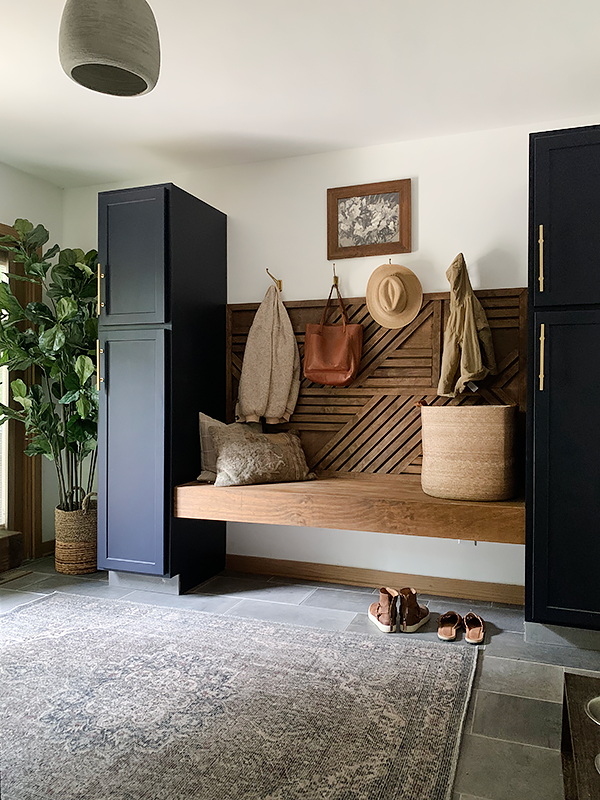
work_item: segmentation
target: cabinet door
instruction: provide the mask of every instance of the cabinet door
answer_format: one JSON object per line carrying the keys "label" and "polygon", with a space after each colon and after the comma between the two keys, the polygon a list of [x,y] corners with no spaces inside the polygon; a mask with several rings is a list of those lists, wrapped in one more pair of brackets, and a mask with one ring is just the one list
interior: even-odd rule
{"label": "cabinet door", "polygon": [[600,351],[600,310],[591,311],[539,312],[534,314],[534,340],[537,353],[535,379],[533,390],[533,493],[530,535],[528,539],[533,621],[540,622],[600,628],[600,592],[598,588],[600,573],[600,412],[598,398],[598,355]]}
{"label": "cabinet door", "polygon": [[167,322],[166,285],[168,277],[166,235],[166,188],[162,186],[103,193],[99,194],[99,259],[102,278],[100,282],[101,304],[100,325],[147,324],[159,324]]}
{"label": "cabinet door", "polygon": [[166,546],[165,521],[165,469],[166,413],[164,397],[165,387],[165,337],[168,333],[163,330],[123,330],[101,332],[100,343],[102,351],[100,369],[103,382],[100,394],[98,487],[98,568],[162,575],[169,569],[165,559]]}
{"label": "cabinet door", "polygon": [[530,272],[534,306],[600,303],[600,126],[532,135],[531,142]]}

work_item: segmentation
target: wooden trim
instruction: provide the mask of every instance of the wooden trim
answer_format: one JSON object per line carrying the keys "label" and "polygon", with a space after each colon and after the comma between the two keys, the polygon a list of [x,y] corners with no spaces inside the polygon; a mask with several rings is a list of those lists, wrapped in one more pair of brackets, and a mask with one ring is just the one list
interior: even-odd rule
{"label": "wooden trim", "polygon": [[374,587],[387,586],[398,587],[411,586],[421,593],[454,598],[463,598],[520,605],[524,604],[524,587],[519,585],[502,584],[455,579],[423,576],[325,564],[283,560],[231,554],[227,554],[225,568],[242,572],[349,585]]}
{"label": "wooden trim", "polygon": [[[24,454],[26,443],[24,425],[12,420],[9,424],[9,475],[8,498],[9,507],[8,527],[22,532],[24,536],[24,559],[38,558],[43,554],[42,537],[42,485],[41,456],[29,457]],[[31,302],[39,302],[42,298],[41,286],[33,283],[10,280],[11,290],[24,307]],[[30,368],[23,375],[24,382],[29,386],[35,379],[34,369]],[[16,235],[15,229],[0,223],[0,235]],[[21,264],[11,262],[9,258],[11,272],[23,274]],[[10,374],[9,381],[17,376]],[[11,399],[10,405],[15,406]]]}

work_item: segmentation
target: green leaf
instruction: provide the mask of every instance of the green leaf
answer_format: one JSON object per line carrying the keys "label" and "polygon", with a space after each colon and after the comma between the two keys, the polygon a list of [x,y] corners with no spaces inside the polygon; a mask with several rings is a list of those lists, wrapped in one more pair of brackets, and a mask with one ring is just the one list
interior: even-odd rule
{"label": "green leaf", "polygon": [[22,307],[12,292],[8,284],[4,281],[0,281],[0,308],[6,310],[14,319],[24,319],[25,313]]}
{"label": "green leaf", "polygon": [[[74,280],[80,277],[79,270],[75,271],[74,265],[71,266],[66,264],[56,264],[51,271],[51,277],[56,288],[62,290],[62,296],[66,293],[71,294],[67,287],[71,286]],[[60,292],[58,296],[61,296]]]}
{"label": "green leaf", "polygon": [[24,263],[24,270],[27,275],[39,277],[44,278],[47,271],[48,265],[36,258],[29,258]]}
{"label": "green leaf", "polygon": [[73,266],[79,260],[76,253],[73,249],[66,248],[60,251],[59,260],[59,265],[64,266]]}
{"label": "green leaf", "polygon": [[44,397],[44,392],[42,388],[39,384],[33,384],[30,388],[29,396],[38,404],[42,404]]}
{"label": "green leaf", "polygon": [[12,227],[19,233],[21,239],[30,231],[32,231],[34,227],[32,223],[28,220],[24,219],[16,219]]}
{"label": "green leaf", "polygon": [[64,331],[57,325],[43,332],[39,339],[39,345],[41,350],[48,353],[52,352],[56,352],[64,346],[66,339]]}
{"label": "green leaf", "polygon": [[66,390],[70,391],[74,391],[79,390],[80,386],[79,376],[73,371],[69,371],[64,377],[64,386]]}
{"label": "green leaf", "polygon": [[95,262],[97,261],[98,255],[97,250],[93,249],[85,254],[84,260],[87,265],[92,266],[96,266]]}
{"label": "green leaf", "polygon": [[75,265],[78,268],[88,276],[88,277],[93,275],[93,273],[90,267],[86,264],[78,261]]}
{"label": "green leaf", "polygon": [[0,412],[3,416],[0,420],[0,424],[2,424],[6,421],[10,419],[21,421],[25,421],[25,417],[24,417],[22,412],[19,412],[5,405],[0,403]]}
{"label": "green leaf", "polygon": [[10,278],[18,281],[34,283],[39,285],[40,281],[36,280],[32,277],[19,275],[12,273],[4,273]]}
{"label": "green leaf", "polygon": [[32,457],[39,455],[44,455],[52,457],[52,449],[50,443],[46,437],[42,435],[36,437],[30,442],[24,451],[25,454]]}
{"label": "green leaf", "polygon": [[63,322],[73,318],[78,313],[78,306],[76,300],[72,297],[62,297],[57,304],[57,311],[58,319]]}
{"label": "green leaf", "polygon": [[11,382],[11,388],[14,401],[22,405],[25,411],[29,411],[32,406],[32,400],[27,396],[28,394],[27,388],[24,382],[20,379],[17,379]]}
{"label": "green leaf", "polygon": [[43,225],[39,224],[31,230],[27,231],[23,237],[24,244],[29,248],[36,249],[47,243],[49,239],[49,233]]}
{"label": "green leaf", "polygon": [[44,253],[42,257],[43,261],[45,261],[55,256],[60,250],[59,244],[55,244]]}
{"label": "green leaf", "polygon": [[26,318],[37,324],[41,323],[46,324],[50,323],[54,325],[56,321],[50,308],[46,304],[38,302],[30,302],[25,309],[25,314]]}
{"label": "green leaf", "polygon": [[82,393],[76,403],[76,407],[78,412],[83,420],[87,417],[91,409],[91,405],[87,397]]}
{"label": "green leaf", "polygon": [[26,397],[28,392],[26,384],[20,379],[16,379],[10,383],[14,399],[16,400],[19,398]]}
{"label": "green leaf", "polygon": [[88,356],[80,355],[77,359],[75,365],[75,371],[79,379],[81,386],[84,386],[86,382],[94,372],[95,368],[92,360]]}
{"label": "green leaf", "polygon": [[67,404],[73,402],[78,401],[81,393],[79,389],[74,390],[69,390],[60,398],[59,403],[62,404]]}

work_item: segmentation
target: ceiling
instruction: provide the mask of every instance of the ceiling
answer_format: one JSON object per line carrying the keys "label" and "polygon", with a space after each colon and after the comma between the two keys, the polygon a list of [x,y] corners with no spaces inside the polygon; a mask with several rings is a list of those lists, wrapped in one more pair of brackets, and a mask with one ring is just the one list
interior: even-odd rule
{"label": "ceiling", "polygon": [[137,98],[108,97],[84,89],[67,78],[57,60],[57,37],[64,0],[0,0],[0,160],[63,187],[118,181],[151,174],[215,167],[435,136],[597,114],[600,108],[600,3],[595,0],[416,0],[157,0],[150,0],[159,28],[162,52],[162,72],[155,91]]}

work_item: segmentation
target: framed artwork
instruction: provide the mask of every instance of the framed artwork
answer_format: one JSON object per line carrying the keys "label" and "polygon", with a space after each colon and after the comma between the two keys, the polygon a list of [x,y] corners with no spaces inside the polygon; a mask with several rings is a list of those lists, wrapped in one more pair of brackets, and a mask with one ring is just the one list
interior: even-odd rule
{"label": "framed artwork", "polygon": [[327,247],[329,260],[335,259],[411,252],[411,179],[384,182],[327,189]]}

